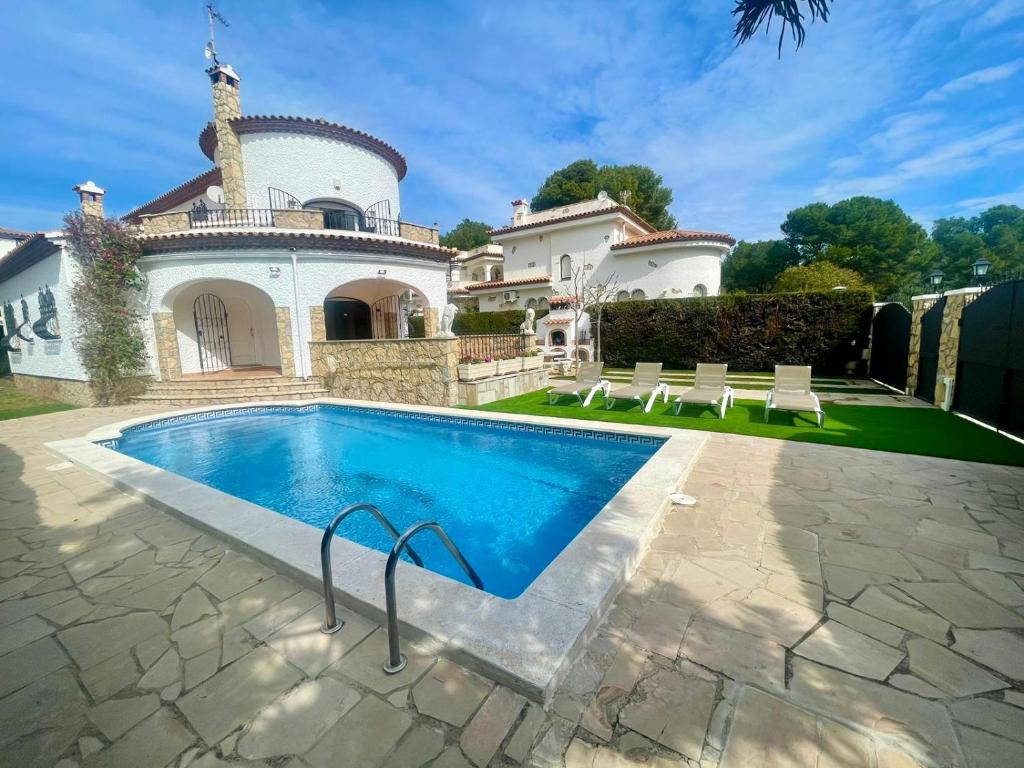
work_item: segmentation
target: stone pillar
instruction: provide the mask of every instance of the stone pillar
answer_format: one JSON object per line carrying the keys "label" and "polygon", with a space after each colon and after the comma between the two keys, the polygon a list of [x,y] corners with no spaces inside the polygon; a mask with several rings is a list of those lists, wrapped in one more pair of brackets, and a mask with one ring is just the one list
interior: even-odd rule
{"label": "stone pillar", "polygon": [[309,339],[314,342],[327,341],[326,337],[325,314],[323,305],[309,307],[310,323],[310,334]]}
{"label": "stone pillar", "polygon": [[907,394],[914,395],[917,385],[919,366],[922,317],[936,302],[941,294],[928,294],[912,297],[911,301],[912,305],[911,310],[912,318],[908,356],[907,381],[906,390]]}
{"label": "stone pillar", "polygon": [[92,181],[87,181],[83,183],[76,185],[72,188],[79,196],[82,211],[84,216],[92,218],[101,219],[105,219],[103,200],[105,194],[105,190],[99,187]]}
{"label": "stone pillar", "polygon": [[957,369],[960,329],[960,321],[964,308],[982,292],[982,288],[974,287],[945,292],[946,301],[943,313],[939,347],[934,400],[934,405],[941,406],[946,397],[946,387],[943,377],[955,378]]}
{"label": "stone pillar", "polygon": [[155,337],[156,350],[159,369],[162,381],[180,379],[182,375],[180,356],[177,340],[176,328],[172,312],[161,312],[152,314]]}
{"label": "stone pillar", "polygon": [[488,264],[484,264],[484,282],[490,282],[492,278],[492,265]]}
{"label": "stone pillar", "polygon": [[293,349],[291,320],[289,307],[275,307],[279,348],[281,363],[281,372],[283,376],[294,377],[296,369]]}
{"label": "stone pillar", "polygon": [[229,65],[218,64],[206,70],[211,79],[214,111],[214,126],[217,138],[217,165],[221,168],[225,208],[248,208],[244,177],[240,141],[230,124],[230,120],[241,117],[240,96],[240,78]]}
{"label": "stone pillar", "polygon": [[423,309],[424,319],[424,338],[433,338],[437,336],[439,325],[439,316],[438,309],[433,307],[427,307]]}

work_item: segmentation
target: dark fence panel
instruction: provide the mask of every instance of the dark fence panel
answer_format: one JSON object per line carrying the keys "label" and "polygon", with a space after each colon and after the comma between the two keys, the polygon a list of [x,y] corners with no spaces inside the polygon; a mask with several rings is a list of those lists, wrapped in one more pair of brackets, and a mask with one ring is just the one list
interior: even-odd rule
{"label": "dark fence panel", "polygon": [[917,386],[914,395],[929,402],[933,402],[935,392],[940,341],[943,315],[946,303],[946,298],[942,297],[922,316],[918,375]]}
{"label": "dark fence panel", "polygon": [[902,304],[890,303],[881,308],[872,321],[871,353],[869,373],[870,377],[902,391],[906,389],[911,325],[911,314]]}
{"label": "dark fence panel", "polygon": [[956,410],[1014,435],[1024,437],[1024,280],[1016,280],[993,287],[966,306],[962,315],[954,404]]}
{"label": "dark fence panel", "polygon": [[460,344],[460,359],[484,359],[488,357],[495,359],[506,359],[524,355],[526,348],[527,337],[522,334],[481,334],[479,335],[462,335],[458,336]]}

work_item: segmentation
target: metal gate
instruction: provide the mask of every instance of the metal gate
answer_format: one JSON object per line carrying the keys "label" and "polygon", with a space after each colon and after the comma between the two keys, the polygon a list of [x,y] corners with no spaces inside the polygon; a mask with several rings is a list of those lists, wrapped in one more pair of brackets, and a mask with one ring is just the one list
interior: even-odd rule
{"label": "metal gate", "polygon": [[216,295],[207,293],[199,296],[194,303],[194,316],[199,354],[200,365],[202,372],[213,372],[231,367],[230,344],[226,308],[222,300]]}
{"label": "metal gate", "polygon": [[934,402],[942,322],[946,301],[946,297],[940,297],[929,310],[922,315],[917,387],[914,394],[930,403]]}
{"label": "metal gate", "polygon": [[906,385],[911,322],[911,313],[899,303],[889,303],[880,309],[872,321],[872,334],[869,376],[901,391],[905,391]]}
{"label": "metal gate", "polygon": [[961,320],[958,361],[954,398],[954,409],[1011,434],[1024,437],[1024,279],[994,286],[965,307]]}

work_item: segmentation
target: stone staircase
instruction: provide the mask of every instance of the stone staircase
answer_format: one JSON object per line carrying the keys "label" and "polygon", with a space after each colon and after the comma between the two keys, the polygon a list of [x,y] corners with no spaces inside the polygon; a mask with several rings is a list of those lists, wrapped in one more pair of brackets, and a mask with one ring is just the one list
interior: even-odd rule
{"label": "stone staircase", "polygon": [[329,394],[319,381],[306,381],[302,379],[280,376],[247,377],[241,374],[236,378],[200,379],[187,379],[153,382],[145,393],[133,398],[133,402],[160,405],[196,406],[280,400],[307,400],[325,396]]}

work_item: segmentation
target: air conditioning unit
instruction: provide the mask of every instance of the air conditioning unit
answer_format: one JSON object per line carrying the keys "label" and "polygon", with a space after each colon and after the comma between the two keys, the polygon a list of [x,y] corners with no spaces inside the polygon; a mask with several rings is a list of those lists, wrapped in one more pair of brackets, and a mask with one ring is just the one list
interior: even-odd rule
{"label": "air conditioning unit", "polygon": [[503,292],[503,301],[506,303],[512,303],[517,301],[519,297],[518,291],[507,291]]}

